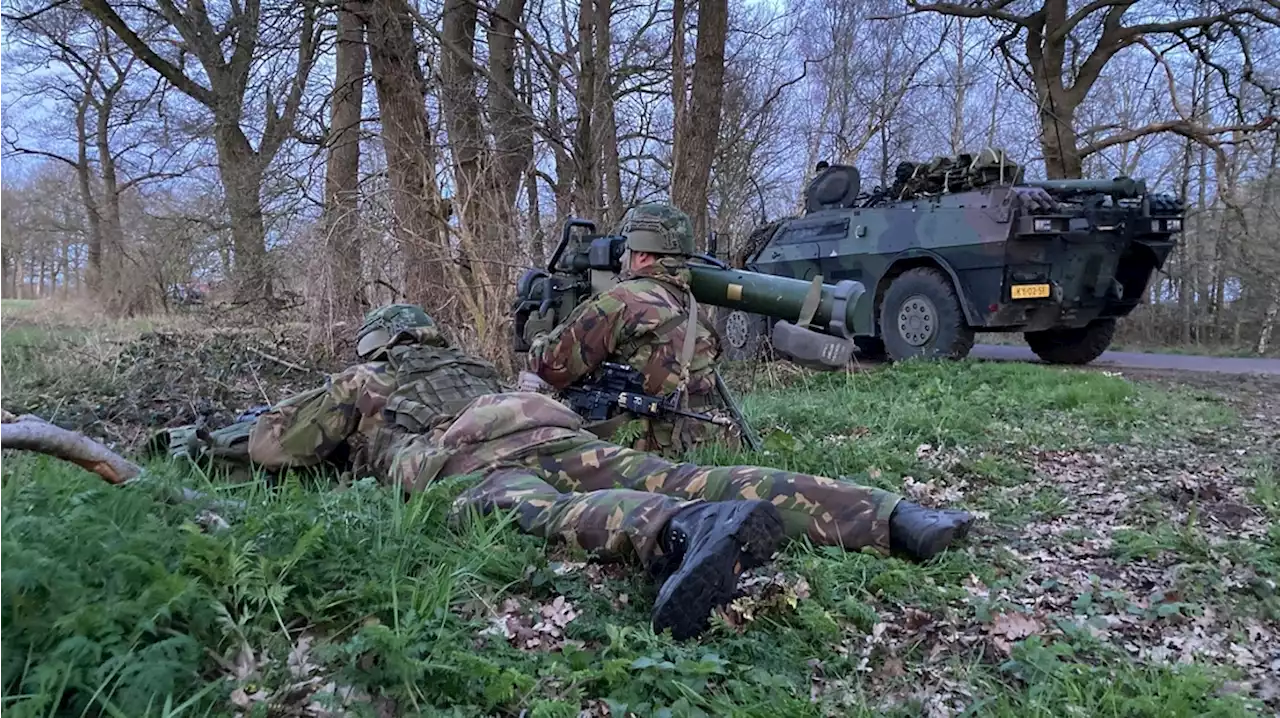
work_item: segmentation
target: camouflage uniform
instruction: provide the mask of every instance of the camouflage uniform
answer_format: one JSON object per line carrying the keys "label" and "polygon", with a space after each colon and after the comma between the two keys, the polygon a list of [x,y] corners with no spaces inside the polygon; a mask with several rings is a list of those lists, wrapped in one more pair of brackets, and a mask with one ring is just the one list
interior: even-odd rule
{"label": "camouflage uniform", "polygon": [[661,583],[652,616],[652,628],[681,640],[705,630],[711,610],[732,600],[741,572],[768,562],[786,537],[809,537],[814,543],[904,553],[926,560],[963,535],[972,519],[967,513],[929,510],[887,492],[821,477],[752,466],[708,467],[673,462],[597,439],[573,410],[537,392],[505,392],[492,365],[448,347],[420,307],[394,305],[370,312],[357,337],[357,353],[366,361],[333,376],[326,384],[211,434],[185,426],[162,433],[171,455],[192,458],[238,458],[271,469],[329,463],[353,465],[360,476],[371,474],[407,493],[418,492],[440,477],[476,476],[480,479],[454,501],[454,518],[500,510],[513,512],[522,530],[549,540],[562,540],[604,559],[636,559]]}
{"label": "camouflage uniform", "polygon": [[[696,338],[688,359],[683,357],[691,303],[697,309],[689,288],[691,274],[683,256],[661,257],[657,263],[639,270],[626,270],[612,289],[578,306],[558,328],[533,340],[529,355],[529,368],[555,389],[563,389],[592,374],[605,361],[629,365],[645,375],[645,392],[664,397],[680,387],[683,378],[687,407],[698,412],[715,408],[715,364],[720,354],[719,336],[701,311],[697,311]],[[639,450],[658,451],[671,457],[712,438],[715,425],[682,417],[673,422],[635,417],[643,423],[640,438],[631,446]],[[622,233],[628,232],[637,222],[646,219],[666,237],[680,236],[665,250],[678,255],[692,253],[692,229],[685,214],[665,205],[641,205],[623,218]],[[621,422],[613,422],[594,431],[608,438]],[[736,436],[724,435],[719,438],[726,443],[736,443]]]}
{"label": "camouflage uniform", "polygon": [[842,481],[755,466],[709,467],[674,462],[600,440],[584,429],[582,417],[550,398],[536,393],[493,393],[475,398],[454,418],[421,433],[407,431],[379,418],[387,396],[398,394],[386,361],[354,366],[334,377],[326,388],[260,416],[250,438],[250,459],[269,468],[313,465],[328,458],[346,432],[352,460],[376,476],[411,494],[439,477],[480,474],[483,480],[458,497],[454,510],[515,510],[521,529],[541,537],[562,539],[605,558],[637,558],[647,566],[661,553],[657,536],[674,513],[698,500],[721,501],[744,498],[769,500],[781,511],[789,537],[808,536],[814,543],[889,550],[888,519],[899,499],[896,495]]}

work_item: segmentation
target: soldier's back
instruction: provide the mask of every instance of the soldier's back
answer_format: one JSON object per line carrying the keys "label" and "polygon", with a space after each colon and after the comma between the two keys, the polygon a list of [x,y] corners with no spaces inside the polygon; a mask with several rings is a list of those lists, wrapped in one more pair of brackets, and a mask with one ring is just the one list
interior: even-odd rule
{"label": "soldier's back", "polygon": [[[646,392],[665,396],[678,388],[689,316],[687,300],[678,287],[650,277],[638,277],[620,283],[609,292],[622,307],[618,345],[610,361],[630,365],[644,375]],[[695,326],[697,334],[692,356],[689,360],[689,381],[685,391],[692,397],[709,397],[715,392],[713,370],[720,351],[719,337],[700,309]]]}

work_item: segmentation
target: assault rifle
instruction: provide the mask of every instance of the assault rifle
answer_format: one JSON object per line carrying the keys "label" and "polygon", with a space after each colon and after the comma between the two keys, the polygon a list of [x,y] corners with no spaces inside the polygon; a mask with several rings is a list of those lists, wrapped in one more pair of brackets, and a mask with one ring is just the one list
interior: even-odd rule
{"label": "assault rifle", "polygon": [[636,415],[662,419],[669,415],[676,415],[709,422],[721,426],[728,426],[734,423],[731,419],[679,408],[680,392],[675,392],[665,397],[658,397],[645,393],[643,373],[629,366],[605,361],[593,376],[578,384],[565,389],[562,393],[568,406],[588,421],[593,422],[605,421],[617,415],[619,409]]}

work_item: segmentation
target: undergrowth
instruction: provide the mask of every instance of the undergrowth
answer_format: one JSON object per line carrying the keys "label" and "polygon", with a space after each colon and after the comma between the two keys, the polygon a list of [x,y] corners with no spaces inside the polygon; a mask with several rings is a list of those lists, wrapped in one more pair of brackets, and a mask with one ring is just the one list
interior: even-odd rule
{"label": "undergrowth", "polygon": [[[765,613],[739,633],[718,618],[703,640],[680,645],[646,628],[654,588],[639,575],[606,578],[604,591],[576,573],[560,574],[538,541],[513,531],[502,517],[474,517],[452,526],[447,518],[450,501],[465,480],[444,483],[404,503],[382,488],[362,483],[342,492],[307,490],[294,480],[273,491],[248,486],[219,493],[248,501],[245,511],[225,515],[233,529],[207,534],[195,524],[197,505],[163,503],[158,487],[111,488],[75,469],[41,459],[6,460],[3,500],[3,675],[6,716],[82,715],[155,716],[231,715],[231,691],[290,685],[289,658],[303,636],[320,637],[309,657],[325,680],[392,702],[396,715],[507,715],[576,716],[581,707],[599,699],[617,714],[704,716],[918,715],[919,705],[886,703],[860,670],[858,653],[838,649],[874,631],[880,603],[926,606],[944,601],[969,574],[995,579],[991,565],[959,551],[928,565],[796,546],[780,559],[781,568],[806,576],[813,593],[794,610]],[[1240,700],[1211,694],[1222,678],[1199,666],[1179,670],[1134,665],[1116,651],[1076,651],[1069,642],[1031,640],[1001,664],[981,661],[966,668],[971,684],[983,690],[976,715],[1058,715],[1062,705],[1078,706],[1082,715],[1247,715]],[[526,651],[480,633],[490,624],[482,607],[496,607],[507,594],[545,602],[562,595],[580,611],[559,651]],[[812,662],[822,661],[823,680],[840,688],[810,701]],[[237,671],[248,655],[259,668],[249,676]],[[357,704],[348,715],[374,715],[372,704]],[[610,598],[630,595],[621,611]]]}
{"label": "undergrowth", "polygon": [[[656,587],[637,570],[582,567],[584,558],[516,532],[505,516],[449,518],[452,500],[470,478],[450,479],[407,501],[365,480],[338,491],[303,476],[288,476],[276,486],[203,477],[179,465],[154,464],[152,483],[113,488],[73,467],[36,456],[6,456],[3,467],[3,710],[16,716],[322,715],[309,698],[291,697],[291,685],[356,697],[345,715],[566,716],[712,716],[941,715],[919,695],[922,687],[962,683],[969,715],[1245,716],[1258,706],[1221,687],[1236,676],[1218,665],[1149,665],[1082,632],[1029,636],[1002,656],[984,637],[930,657],[922,614],[935,624],[991,621],[991,615],[955,615],[977,584],[992,587],[988,614],[1000,606],[996,592],[1015,585],[1024,564],[988,537],[923,565],[795,542],[770,569],[786,576],[782,594],[746,607],[751,618],[717,616],[703,638],[681,644],[652,633],[647,622]],[[1162,393],[1102,374],[968,362],[942,365],[904,364],[871,374],[799,376],[787,386],[760,380],[743,404],[768,443],[764,453],[703,451],[703,461],[766,464],[902,488],[905,477],[962,477],[1003,492],[1027,478],[1026,451],[1173,440],[1231,427],[1236,418],[1212,398]],[[572,606],[561,635],[534,648],[493,630],[513,597],[549,612]],[[243,510],[219,511],[231,529],[207,531],[197,505],[162,501],[177,483],[245,503]],[[1046,491],[991,510],[1051,517],[1072,499]],[[1260,465],[1253,492],[1274,511],[1274,472]],[[1119,548],[1135,555],[1149,548],[1134,542]],[[886,653],[885,634],[903,638]]]}

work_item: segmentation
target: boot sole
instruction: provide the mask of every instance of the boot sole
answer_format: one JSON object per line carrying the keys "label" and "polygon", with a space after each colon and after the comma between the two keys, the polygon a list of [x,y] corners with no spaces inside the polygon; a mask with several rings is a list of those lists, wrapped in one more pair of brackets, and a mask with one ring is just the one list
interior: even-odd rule
{"label": "boot sole", "polygon": [[785,536],[781,515],[771,503],[761,501],[730,518],[732,528],[718,538],[715,546],[697,553],[692,560],[685,560],[677,571],[664,583],[654,609],[653,630],[658,634],[670,627],[674,639],[681,640],[698,635],[707,628],[712,610],[731,601],[736,591],[741,572],[767,563]]}

